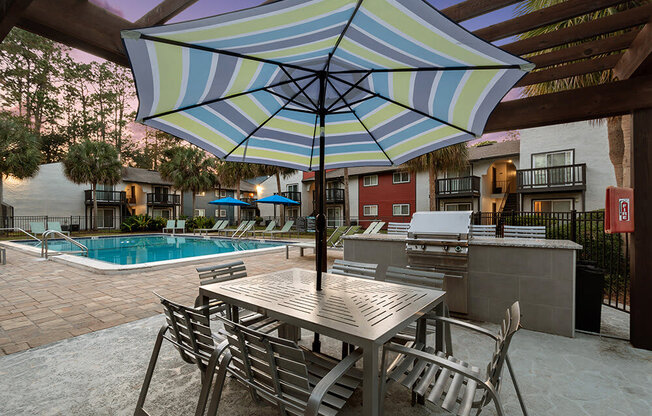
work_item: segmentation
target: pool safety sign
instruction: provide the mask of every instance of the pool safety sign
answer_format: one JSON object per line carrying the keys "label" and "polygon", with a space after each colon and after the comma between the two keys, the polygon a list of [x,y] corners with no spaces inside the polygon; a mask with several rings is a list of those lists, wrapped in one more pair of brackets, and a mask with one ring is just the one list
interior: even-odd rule
{"label": "pool safety sign", "polygon": [[634,231],[633,210],[633,188],[628,188],[608,187],[606,192],[605,217],[604,225],[606,233],[629,233]]}

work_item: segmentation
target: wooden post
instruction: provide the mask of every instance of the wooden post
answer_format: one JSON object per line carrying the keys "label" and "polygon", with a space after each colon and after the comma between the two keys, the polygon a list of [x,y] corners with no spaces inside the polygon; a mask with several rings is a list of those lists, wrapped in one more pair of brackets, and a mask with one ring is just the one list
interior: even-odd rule
{"label": "wooden post", "polygon": [[631,252],[631,295],[630,336],[631,342],[634,347],[652,350],[652,325],[649,320],[652,315],[652,214],[652,159],[652,108],[635,111],[632,116],[632,186],[634,190],[634,216],[635,230]]}

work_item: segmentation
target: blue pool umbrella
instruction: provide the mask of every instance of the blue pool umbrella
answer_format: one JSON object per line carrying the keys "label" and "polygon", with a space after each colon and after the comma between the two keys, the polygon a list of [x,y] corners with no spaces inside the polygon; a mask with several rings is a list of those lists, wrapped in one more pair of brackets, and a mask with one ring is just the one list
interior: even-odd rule
{"label": "blue pool umbrella", "polygon": [[300,203],[291,199],[276,194],[274,195],[257,200],[257,203],[266,203],[278,205],[300,205]]}
{"label": "blue pool umbrella", "polygon": [[216,205],[235,206],[249,206],[249,204],[231,197],[227,197],[208,202],[210,204]]}

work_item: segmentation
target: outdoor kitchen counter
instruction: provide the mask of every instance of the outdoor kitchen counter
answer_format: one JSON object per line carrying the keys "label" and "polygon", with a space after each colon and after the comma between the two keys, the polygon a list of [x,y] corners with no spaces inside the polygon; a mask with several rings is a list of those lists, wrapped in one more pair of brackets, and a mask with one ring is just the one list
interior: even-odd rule
{"label": "outdoor kitchen counter", "polygon": [[[582,249],[580,245],[568,240],[554,240],[481,237],[469,240],[468,310],[466,316],[471,319],[500,323],[506,308],[516,300],[520,300],[523,317],[523,326],[528,329],[570,337],[574,336],[575,302],[575,270],[576,250]],[[406,236],[385,234],[365,235],[358,234],[344,238],[344,259],[379,264],[377,278],[384,281],[387,265],[407,267]]]}

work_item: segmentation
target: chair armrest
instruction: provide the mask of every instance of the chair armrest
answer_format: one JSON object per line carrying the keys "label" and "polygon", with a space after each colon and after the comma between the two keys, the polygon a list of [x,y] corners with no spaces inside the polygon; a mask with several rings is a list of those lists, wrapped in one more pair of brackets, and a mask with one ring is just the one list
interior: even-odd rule
{"label": "chair armrest", "polygon": [[[428,361],[436,364],[443,368],[445,368],[462,375],[477,382],[483,387],[487,386],[486,380],[482,379],[476,374],[470,372],[468,368],[433,354],[412,348],[405,347],[397,344],[390,343],[385,344],[384,349],[390,351]],[[490,384],[488,388],[492,388]]]}
{"label": "chair armrest", "polygon": [[459,326],[476,332],[487,336],[497,341],[498,341],[498,337],[493,333],[483,328],[466,322],[451,318],[447,317],[443,317],[434,315],[428,315],[428,319],[439,321],[449,324]]}
{"label": "chair armrest", "polygon": [[358,348],[337,364],[334,368],[330,370],[328,374],[318,382],[309,397],[305,413],[306,416],[317,416],[322,402],[325,395],[336,382],[349,371],[362,356],[362,350]]}

